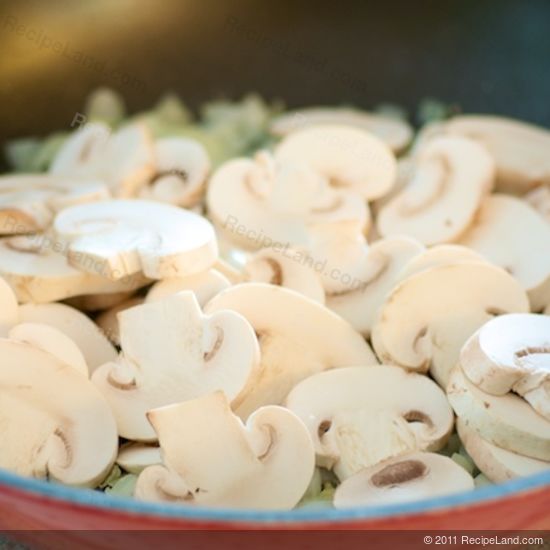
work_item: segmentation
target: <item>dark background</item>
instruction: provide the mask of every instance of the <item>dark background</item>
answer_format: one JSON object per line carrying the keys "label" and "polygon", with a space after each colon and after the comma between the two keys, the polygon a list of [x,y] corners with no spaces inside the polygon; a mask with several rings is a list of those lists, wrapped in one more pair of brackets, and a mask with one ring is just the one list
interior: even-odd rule
{"label": "dark background", "polygon": [[[84,97],[89,90],[104,83],[122,92],[134,111],[151,105],[164,90],[176,90],[191,106],[217,96],[239,97],[254,89],[269,98],[284,98],[289,105],[348,103],[369,107],[383,101],[399,103],[412,110],[426,96],[460,104],[463,110],[507,114],[550,126],[550,0],[481,0],[289,2],[285,0],[77,0],[7,1],[0,1],[0,129],[2,139],[69,128],[75,112],[82,109]],[[40,44],[40,36],[46,36],[49,42]]]}

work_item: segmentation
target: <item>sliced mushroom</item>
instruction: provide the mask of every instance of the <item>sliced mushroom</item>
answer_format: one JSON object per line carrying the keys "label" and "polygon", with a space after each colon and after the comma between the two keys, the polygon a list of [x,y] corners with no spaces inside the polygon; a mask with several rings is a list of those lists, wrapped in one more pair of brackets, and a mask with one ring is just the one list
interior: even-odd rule
{"label": "sliced mushroom", "polygon": [[304,250],[289,248],[280,249],[268,248],[256,252],[246,263],[244,269],[244,280],[250,282],[261,282],[284,287],[294,290],[315,301],[324,304],[325,300],[325,294],[321,280],[313,265],[313,258]]}
{"label": "sliced mushroom", "polygon": [[154,410],[147,415],[158,436],[163,454],[165,466],[153,466],[145,469],[138,478],[135,495],[138,499],[145,500],[177,502],[181,504],[220,507],[264,509],[292,509],[306,491],[314,471],[314,450],[309,434],[301,421],[291,412],[281,407],[271,406],[261,408],[250,417],[245,425],[232,413],[226,396],[220,391],[198,399]]}
{"label": "sliced mushroom", "polygon": [[522,398],[512,393],[499,396],[492,395],[484,392],[468,380],[461,367],[457,365],[451,372],[447,389],[448,399],[456,414],[469,427],[473,429],[485,440],[497,446],[516,453],[542,460],[550,461],[550,421],[540,415]]}
{"label": "sliced mushroom", "polygon": [[145,468],[153,465],[162,464],[162,459],[160,447],[156,445],[132,442],[121,445],[116,461],[118,465],[126,471],[137,475],[141,473]]}
{"label": "sliced mushroom", "polygon": [[116,305],[109,309],[99,314],[94,320],[104,335],[116,346],[120,346],[120,335],[118,314],[130,308],[143,304],[144,300],[142,297],[134,297]]}
{"label": "sliced mushroom", "polygon": [[523,477],[550,469],[550,462],[539,460],[521,455],[496,446],[486,441],[473,429],[466,424],[460,417],[457,421],[457,428],[460,438],[468,453],[475,462],[476,465],[483,474],[493,482],[498,483],[519,477]]}
{"label": "sliced mushroom", "polygon": [[304,162],[316,172],[329,179],[332,186],[350,189],[356,192],[367,200],[373,200],[386,194],[394,185],[396,177],[396,163],[394,155],[385,143],[373,135],[359,128],[342,125],[314,125],[291,133],[280,142],[275,151],[275,159],[281,163]]}
{"label": "sliced mushroom", "polygon": [[110,194],[107,186],[102,181],[72,177],[56,176],[45,174],[0,175],[0,235],[21,234],[40,231],[48,228],[57,212],[64,208],[72,205],[109,199]]}
{"label": "sliced mushroom", "polygon": [[374,348],[380,360],[385,363],[398,365],[410,370],[425,372],[429,370],[440,385],[445,387],[451,369],[457,362],[461,347],[474,332],[494,315],[510,312],[528,312],[529,306],[526,294],[517,281],[502,269],[483,262],[464,262],[455,264],[438,266],[418,273],[404,280],[393,289],[380,309],[371,335]]}
{"label": "sliced mushroom", "polygon": [[196,205],[201,199],[210,167],[209,157],[203,146],[198,141],[177,137],[169,137],[156,140],[154,145],[155,163],[155,170],[150,179],[147,186],[143,187],[139,193],[141,198],[161,201],[188,208]]}
{"label": "sliced mushroom", "polygon": [[63,253],[63,244],[48,236],[38,234],[30,236],[17,236],[0,239],[0,275],[10,284],[20,303],[47,303],[61,300],[87,293],[108,293],[107,296],[124,291],[132,291],[147,284],[148,280],[141,273],[114,281],[107,278],[98,273],[86,273],[69,265]]}
{"label": "sliced mushroom", "polygon": [[295,131],[317,125],[329,125],[350,126],[364,130],[374,135],[380,139],[396,153],[398,153],[407,147],[413,137],[413,131],[411,127],[405,120],[357,109],[325,107],[311,107],[284,113],[272,120],[270,127],[271,133],[279,137],[284,137]]}
{"label": "sliced mushroom", "polygon": [[60,239],[67,244],[66,251],[70,264],[86,272],[97,273],[114,280],[122,279],[140,272],[153,279],[191,275],[207,270],[217,259],[217,248],[214,230],[207,220],[197,215],[174,206],[151,201],[135,200],[113,200],[108,202],[97,202],[65,209],[55,219],[54,228]]}
{"label": "sliced mushroom", "polygon": [[538,413],[550,420],[550,345],[550,316],[527,314],[510,314],[497,317],[487,322],[467,341],[461,351],[460,362],[467,377],[483,391],[496,395],[503,395],[512,391],[524,397]]}
{"label": "sliced mushroom", "polygon": [[538,312],[550,303],[550,225],[533,209],[523,201],[509,196],[495,194],[485,199],[473,226],[460,238],[460,243],[477,251],[491,262],[504,268],[520,281],[528,293],[533,311]]}
{"label": "sliced mushroom", "polygon": [[413,451],[438,450],[444,446],[454,426],[453,412],[442,389],[426,376],[408,372],[397,366],[377,365],[341,368],[316,374],[299,383],[289,393],[285,405],[304,421],[312,437],[316,452],[318,465],[332,469],[341,480],[347,479],[363,469],[388,458]]}
{"label": "sliced mushroom", "polygon": [[21,475],[52,479],[68,485],[94,487],[105,477],[113,465],[117,453],[118,441],[115,421],[107,403],[95,387],[73,367],[64,363],[52,355],[25,343],[0,339],[0,438],[2,442],[2,451],[0,455],[0,466]]}
{"label": "sliced mushroom", "polygon": [[90,372],[91,373],[102,364],[116,359],[118,353],[106,337],[92,320],[79,311],[65,304],[53,303],[49,304],[23,304],[19,309],[20,322],[45,324],[54,327],[68,336],[78,347],[84,356]]}
{"label": "sliced mushroom", "polygon": [[534,125],[503,117],[484,115],[461,115],[453,118],[445,124],[444,131],[448,133],[464,135],[476,140],[486,147],[496,161],[497,175],[497,185],[500,190],[517,193],[523,193],[541,184],[550,182],[550,158],[548,154],[550,147],[550,131]]}
{"label": "sliced mushroom", "polygon": [[104,365],[95,372],[92,379],[108,400],[116,417],[120,435],[132,440],[143,441],[154,440],[155,434],[145,414],[151,409],[195,398],[217,390],[223,390],[231,400],[238,397],[259,364],[259,348],[253,329],[243,317],[232,311],[223,311],[204,316],[194,295],[187,290],[163,300],[127,309],[119,314],[120,336],[122,352],[122,360]]}
{"label": "sliced mushroom", "polygon": [[89,374],[88,367],[82,352],[75,342],[64,333],[53,326],[40,323],[21,323],[12,328],[7,336],[12,340],[26,343],[34,347],[42,350],[58,358],[61,362],[70,366],[83,375],[88,379]]}
{"label": "sliced mushroom", "polygon": [[0,337],[6,336],[9,331],[19,320],[19,308],[16,296],[11,288],[5,280],[0,276]]}
{"label": "sliced mushroom", "polygon": [[525,200],[546,219],[546,221],[550,222],[550,183],[544,186],[540,186],[534,189],[525,195]]}
{"label": "sliced mushroom", "polygon": [[281,404],[291,389],[302,380],[313,374],[327,369],[352,365],[373,364],[378,363],[368,344],[346,321],[320,304],[292,290],[262,283],[244,283],[227,289],[216,296],[205,308],[206,314],[230,309],[242,314],[252,325],[259,339],[261,352],[261,364],[248,381],[239,398],[233,401],[233,408],[242,418],[246,418],[259,407],[270,404]]}
{"label": "sliced mushroom", "polygon": [[326,222],[340,220],[356,219],[364,231],[371,221],[367,205],[353,192],[331,188],[327,180],[303,164],[277,164],[266,152],[259,152],[254,159],[235,159],[223,164],[213,175],[208,185],[207,200],[209,215],[225,238],[233,244],[249,250],[256,250],[262,248],[293,246],[306,246],[308,241],[308,224],[315,222]]}
{"label": "sliced mushroom", "polygon": [[193,291],[201,308],[217,294],[232,285],[227,278],[215,269],[211,269],[202,273],[185,277],[173,278],[165,279],[154,284],[146,295],[146,302],[148,303],[159,300],[185,290]]}
{"label": "sliced mushroom", "polygon": [[390,236],[400,234],[410,235],[426,245],[430,245],[453,241],[472,223],[483,199],[492,188],[494,176],[494,162],[484,148],[472,140],[460,137],[441,136],[429,141],[418,155],[415,174],[404,190],[380,210],[377,220],[377,229],[382,236]]}
{"label": "sliced mushroom", "polygon": [[334,497],[334,508],[375,507],[386,504],[410,502],[474,489],[474,481],[472,477],[466,470],[449,458],[435,453],[413,453],[405,456],[393,458],[363,470],[345,481],[337,488]]}

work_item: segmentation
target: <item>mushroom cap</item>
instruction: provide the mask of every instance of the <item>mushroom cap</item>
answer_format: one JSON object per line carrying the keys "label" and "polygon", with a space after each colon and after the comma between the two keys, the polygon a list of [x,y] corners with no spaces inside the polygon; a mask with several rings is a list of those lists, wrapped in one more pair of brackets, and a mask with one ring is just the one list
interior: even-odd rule
{"label": "mushroom cap", "polygon": [[113,465],[116,456],[118,441],[115,421],[107,403],[93,385],[73,367],[65,364],[51,354],[24,343],[0,339],[0,377],[3,397],[0,401],[0,437],[3,443],[0,455],[0,467],[28,476],[53,479],[69,485],[93,487],[103,479]]}
{"label": "mushroom cap", "polygon": [[147,284],[148,280],[140,272],[133,276],[113,281],[97,273],[85,273],[68,264],[67,259],[62,253],[63,245],[46,235],[38,235],[8,237],[0,240],[0,274],[13,289],[20,303],[47,303],[85,294],[104,293],[108,295],[125,291],[131,291]]}
{"label": "mushroom cap", "polygon": [[228,309],[238,312],[248,320],[258,336],[261,353],[260,367],[253,374],[237,400],[233,400],[233,407],[241,417],[245,418],[260,406],[271,404],[281,404],[291,389],[303,379],[323,370],[351,365],[376,364],[376,359],[368,343],[343,319],[320,304],[290,289],[262,283],[243,283],[229,288],[217,295],[205,308],[205,312],[210,313]]}
{"label": "mushroom cap", "polygon": [[47,174],[12,174],[0,177],[0,235],[20,234],[44,230],[49,227],[56,213],[62,209],[72,205],[109,199],[110,195],[108,187],[101,180],[71,176],[58,176]]}
{"label": "mushroom cap", "polygon": [[214,268],[209,270],[195,275],[185,277],[169,278],[155,283],[148,292],[146,298],[147,303],[153,302],[164,298],[170,295],[176,294],[185,290],[193,291],[201,308],[217,294],[232,285],[227,278]]}
{"label": "mushroom cap", "polygon": [[549,316],[530,314],[509,314],[499,316],[485,323],[465,344],[460,355],[460,362],[464,372],[471,382],[485,392],[497,395],[503,395],[512,391],[524,397],[538,413],[550,420],[550,322]]}
{"label": "mushroom cap", "polygon": [[550,182],[550,159],[548,153],[550,146],[550,132],[540,127],[508,118],[488,115],[462,115],[451,118],[444,126],[444,131],[448,133],[465,135],[479,141],[490,153],[496,161],[497,175],[497,185],[500,190],[514,192],[524,192],[542,183]]}
{"label": "mushroom cap", "polygon": [[462,467],[449,458],[440,454],[418,452],[399,457],[395,457],[365,469],[343,482],[336,490],[334,497],[334,506],[339,509],[355,507],[378,506],[386,504],[410,502],[474,489],[474,481],[471,475]]}
{"label": "mushroom cap", "polygon": [[491,395],[481,390],[468,379],[458,364],[451,372],[447,389],[448,399],[457,416],[462,419],[467,426],[475,430],[484,439],[497,446],[522,455],[543,460],[550,460],[550,421],[540,415],[522,398],[512,393],[500,396]]}
{"label": "mushroom cap", "polygon": [[155,465],[162,464],[162,454],[160,449],[157,445],[135,442],[130,442],[121,446],[116,460],[117,464],[126,471],[137,475],[141,473],[146,467]]}
{"label": "mushroom cap", "polygon": [[366,131],[382,140],[394,153],[398,153],[407,147],[413,136],[413,129],[405,120],[376,113],[369,112],[357,109],[326,107],[311,107],[287,112],[273,119],[270,126],[270,132],[276,136],[283,137],[297,130],[316,125],[334,125],[355,127]]}
{"label": "mushroom cap", "polygon": [[325,304],[325,293],[319,276],[313,266],[313,260],[305,250],[286,248],[282,249],[266,248],[255,253],[247,262],[244,267],[244,280],[250,282],[261,282],[292,289],[321,304]]}
{"label": "mushroom cap", "polygon": [[407,369],[424,372],[429,369],[438,383],[445,387],[451,369],[458,359],[461,347],[476,330],[496,313],[517,312],[526,312],[530,309],[525,291],[517,281],[502,269],[484,262],[465,262],[437,266],[411,276],[400,283],[390,292],[379,311],[371,335],[374,349],[382,362],[399,365]]}
{"label": "mushroom cap", "polygon": [[141,272],[154,279],[195,274],[208,269],[216,260],[218,254],[215,233],[210,223],[198,215],[171,205],[141,200],[113,200],[106,202],[97,202],[65,209],[56,217],[54,226],[57,234],[67,245],[68,262],[87,272],[99,272],[105,276],[115,280]]}
{"label": "mushroom cap", "polygon": [[49,325],[66,334],[78,347],[84,356],[90,372],[91,373],[102,364],[116,359],[117,353],[114,347],[91,319],[76,309],[64,304],[53,303],[49,304],[26,304],[19,307],[19,323],[37,323]]}
{"label": "mushroom cap", "polygon": [[10,328],[19,322],[19,308],[16,296],[11,288],[5,280],[0,276],[0,337],[6,336]]}
{"label": "mushroom cap", "polygon": [[95,322],[104,335],[116,346],[120,346],[120,335],[118,315],[123,311],[132,307],[143,304],[144,298],[136,296],[122,302],[101,313],[95,318]]}
{"label": "mushroom cap", "polygon": [[474,224],[460,239],[460,243],[477,251],[494,264],[501,266],[517,278],[527,291],[529,295],[533,311],[541,311],[550,301],[550,225],[533,209],[523,201],[509,196],[495,194],[485,200],[477,216]]}
{"label": "mushroom cap", "polygon": [[116,417],[120,435],[129,439],[143,441],[154,440],[155,434],[145,414],[151,409],[195,398],[217,390],[223,390],[231,400],[238,397],[259,363],[259,353],[258,344],[252,326],[240,315],[232,311],[221,311],[208,315],[203,315],[194,294],[188,290],[159,301],[145,304],[128,309],[119,314],[119,320],[122,357],[120,361],[103,365],[94,374],[92,379],[108,400]]}
{"label": "mushroom cap", "polygon": [[135,497],[146,500],[171,501],[216,507],[266,509],[292,509],[306,491],[314,471],[314,450],[309,434],[302,422],[289,410],[276,406],[263,407],[255,412],[244,425],[231,411],[227,398],[220,391],[198,399],[150,411],[148,417],[158,435],[165,466],[155,466],[145,469],[138,479]]}
{"label": "mushroom cap", "polygon": [[346,479],[364,468],[375,464],[390,457],[418,450],[439,450],[444,446],[454,426],[454,415],[443,390],[428,377],[410,372],[396,366],[378,365],[341,368],[316,374],[302,381],[293,388],[287,397],[285,405],[304,421],[313,440],[319,465],[333,469],[340,479]]}
{"label": "mushroom cap", "polygon": [[458,418],[456,423],[459,436],[466,450],[482,473],[493,482],[498,483],[519,477],[527,476],[550,469],[550,462],[539,460],[521,455],[496,446],[485,440],[473,429],[466,424],[462,419]]}
{"label": "mushroom cap", "polygon": [[304,162],[317,172],[327,178],[333,185],[353,190],[369,201],[382,196],[391,190],[395,182],[397,169],[394,155],[387,145],[377,137],[357,127],[326,124],[328,125],[316,125],[295,131],[285,137],[277,146],[275,152],[275,159],[282,163]]}
{"label": "mushroom cap", "polygon": [[357,219],[362,229],[366,229],[370,221],[370,213],[366,204],[358,198],[357,194],[343,189],[334,189],[329,186],[328,181],[303,164],[277,164],[266,152],[260,152],[254,159],[242,158],[231,160],[220,166],[212,176],[208,185],[207,200],[209,215],[225,238],[232,243],[249,250],[278,246],[282,248],[293,245],[306,246],[308,242],[308,225],[313,222]]}
{"label": "mushroom cap", "polygon": [[369,247],[364,248],[365,259],[364,268],[365,275],[361,283],[350,289],[334,293],[327,293],[326,302],[327,307],[351,323],[356,330],[365,336],[369,336],[375,321],[377,312],[384,302],[387,295],[399,281],[398,276],[405,265],[423,253],[424,248],[417,240],[404,236],[397,236],[379,240]]}
{"label": "mushroom cap", "polygon": [[64,333],[52,326],[40,323],[22,323],[13,327],[9,333],[8,338],[12,340],[26,343],[34,347],[42,350],[56,357],[63,363],[73,367],[87,378],[89,374],[85,358],[76,343]]}
{"label": "mushroom cap", "polygon": [[194,140],[178,137],[167,137],[155,141],[154,150],[156,169],[147,186],[143,187],[139,193],[140,198],[161,201],[184,207],[191,207],[198,203],[202,195],[210,168],[210,162],[207,152],[201,144]]}
{"label": "mushroom cap", "polygon": [[494,178],[494,161],[482,146],[471,140],[457,136],[440,136],[429,141],[416,157],[417,164],[415,174],[403,191],[381,208],[377,218],[377,228],[380,234],[385,237],[400,234],[410,235],[426,245],[430,245],[453,241],[473,222],[476,213],[483,199],[491,190]]}

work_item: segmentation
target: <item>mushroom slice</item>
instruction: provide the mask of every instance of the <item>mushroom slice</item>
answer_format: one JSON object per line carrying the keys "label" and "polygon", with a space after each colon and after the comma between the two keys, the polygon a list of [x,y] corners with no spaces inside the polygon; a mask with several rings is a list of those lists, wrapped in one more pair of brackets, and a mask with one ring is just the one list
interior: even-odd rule
{"label": "mushroom slice", "polygon": [[108,188],[103,182],[79,177],[56,176],[45,174],[18,174],[0,176],[0,235],[21,234],[44,230],[50,225],[56,213],[66,207],[76,204],[109,199],[110,195]]}
{"label": "mushroom slice", "polygon": [[454,426],[453,412],[442,389],[426,376],[408,372],[397,366],[377,365],[341,368],[316,374],[299,383],[288,395],[285,405],[304,421],[311,435],[316,452],[318,465],[332,469],[341,480],[348,478],[364,468],[391,457],[418,450],[439,450],[444,446]]}
{"label": "mushroom slice", "polygon": [[431,245],[455,240],[472,222],[483,199],[491,189],[494,176],[494,162],[484,148],[472,140],[460,137],[441,136],[429,141],[418,155],[415,174],[403,191],[381,209],[377,219],[377,229],[382,236],[390,236],[398,234],[407,234],[417,239],[426,245]]}
{"label": "mushroom slice", "polygon": [[10,284],[20,303],[47,303],[61,300],[87,293],[110,293],[106,296],[124,291],[132,291],[147,284],[148,280],[139,272],[132,276],[114,281],[104,277],[101,273],[83,272],[68,264],[66,258],[62,253],[62,244],[42,233],[30,236],[16,236],[0,239],[0,275]]}
{"label": "mushroom slice", "polygon": [[146,302],[149,303],[163,299],[167,296],[175,294],[185,290],[192,291],[195,295],[200,306],[203,307],[207,302],[224,289],[228,288],[231,284],[227,278],[214,268],[209,270],[195,275],[183,277],[165,279],[154,284],[146,295]]}
{"label": "mushroom slice", "polygon": [[550,460],[550,421],[540,415],[522,398],[512,393],[497,396],[484,392],[468,380],[461,367],[457,365],[451,372],[447,389],[448,399],[456,414],[460,418],[483,438],[493,444],[516,453],[542,460]]}
{"label": "mushroom slice", "polygon": [[100,272],[109,279],[117,280],[141,272],[152,279],[191,275],[207,270],[216,260],[218,254],[215,233],[209,222],[200,216],[174,206],[151,201],[135,200],[112,200],[67,208],[56,217],[54,227],[59,238],[66,242],[69,263],[86,272]]}
{"label": "mushroom slice", "polygon": [[453,244],[437,245],[425,250],[411,259],[397,276],[397,280],[401,281],[415,274],[437,266],[456,264],[464,261],[471,262],[486,262],[485,258],[480,254],[471,249],[464,246]]}
{"label": "mushroom slice", "polygon": [[474,489],[474,481],[471,475],[462,467],[448,457],[433,453],[424,453],[420,452],[390,459],[363,470],[345,481],[336,489],[334,497],[334,508],[371,507],[376,507],[387,504],[410,502]]}
{"label": "mushroom slice", "polygon": [[325,293],[319,277],[313,266],[313,260],[305,250],[293,249],[288,247],[281,250],[272,248],[260,250],[247,261],[244,268],[244,279],[249,282],[261,282],[284,287],[294,290],[307,297],[324,305],[325,300]]}
{"label": "mushroom slice", "polygon": [[261,352],[261,362],[259,368],[252,375],[238,398],[233,401],[233,407],[241,417],[246,418],[260,406],[272,404],[281,404],[291,389],[302,380],[313,374],[327,369],[352,365],[373,364],[378,363],[367,342],[343,319],[320,304],[290,289],[262,283],[244,283],[227,289],[216,296],[205,308],[206,314],[228,309],[242,314],[252,325],[259,339]]}
{"label": "mushroom slice", "polygon": [[42,350],[56,357],[62,362],[73,367],[87,378],[89,374],[87,365],[84,357],[81,351],[74,341],[64,333],[52,326],[39,323],[21,323],[12,328],[8,335],[9,339],[26,343],[34,347]]}
{"label": "mushroom slice", "polygon": [[550,469],[550,462],[539,460],[521,455],[496,446],[486,441],[473,429],[466,424],[463,420],[459,418],[456,423],[459,436],[466,450],[482,473],[493,482],[498,483],[519,477],[523,477]]}
{"label": "mushroom slice", "polygon": [[53,479],[68,485],[94,487],[107,475],[115,460],[118,444],[116,424],[107,403],[95,387],[73,367],[64,363],[49,353],[24,343],[0,339],[0,438],[2,442],[2,451],[0,455],[0,466],[21,475]]}
{"label": "mushroom slice", "polygon": [[95,321],[102,332],[115,346],[120,346],[120,334],[118,314],[130,308],[143,304],[144,299],[140,297],[134,297],[120,303],[101,313],[96,317]]}
{"label": "mushroom slice", "polygon": [[370,213],[366,204],[354,192],[331,188],[327,180],[306,165],[298,163],[280,165],[266,152],[259,152],[254,159],[234,159],[223,164],[213,175],[208,185],[207,200],[209,215],[223,236],[234,245],[250,250],[274,247],[295,246],[306,246],[308,242],[308,224],[341,220],[357,220],[362,230],[366,229],[370,222]]}
{"label": "mushroom slice", "polygon": [[459,239],[462,245],[470,247],[478,252],[491,262],[504,268],[517,278],[528,292],[533,311],[538,312],[550,303],[550,225],[533,209],[523,201],[509,196],[495,194],[485,200],[473,226]]}
{"label": "mushroom slice", "polygon": [[525,195],[525,200],[546,219],[546,221],[550,222],[550,183],[547,185],[538,187],[534,189]]}
{"label": "mushroom slice", "polygon": [[102,364],[116,359],[118,353],[106,337],[92,320],[79,311],[65,304],[51,303],[53,304],[26,304],[19,307],[20,323],[37,323],[49,325],[66,334],[78,347],[84,356],[90,372],[91,373]]}
{"label": "mushroom slice", "polygon": [[384,142],[394,153],[398,153],[408,146],[413,136],[413,131],[411,127],[405,120],[357,109],[324,107],[311,107],[284,113],[271,121],[270,132],[276,136],[283,137],[297,130],[316,125],[328,125],[351,126],[369,132]]}
{"label": "mushroom slice", "polygon": [[275,151],[275,159],[281,163],[304,162],[315,171],[327,178],[334,187],[341,187],[353,190],[368,200],[373,200],[386,194],[394,185],[397,171],[395,158],[388,146],[377,137],[359,128],[342,125],[314,125],[291,133],[280,142]]}
{"label": "mushroom slice", "polygon": [[451,368],[457,363],[461,347],[474,332],[494,315],[509,312],[529,312],[528,300],[525,292],[514,278],[503,270],[485,262],[465,262],[435,267],[416,274],[399,283],[391,292],[380,309],[372,333],[372,342],[379,359],[385,363],[398,365],[410,370],[425,372],[429,369],[438,383],[445,388]]}
{"label": "mushroom slice", "polygon": [[19,320],[19,308],[16,296],[6,281],[0,276],[0,337],[6,336],[10,328],[14,326]]}
{"label": "mushroom slice", "polygon": [[160,447],[156,445],[142,443],[130,442],[121,446],[116,461],[118,465],[126,471],[137,475],[141,473],[145,468],[153,465],[162,464],[162,459]]}
{"label": "mushroom slice", "polygon": [[255,412],[244,425],[231,411],[227,397],[220,391],[198,399],[154,410],[147,415],[158,436],[166,466],[153,466],[145,469],[138,478],[135,495],[138,499],[177,502],[182,504],[232,508],[269,509],[292,509],[305,493],[314,472],[314,450],[309,434],[302,422],[289,410],[276,406],[263,407]]}
{"label": "mushroom slice", "polygon": [[532,314],[509,314],[494,318],[481,327],[466,343],[461,351],[460,362],[466,376],[483,391],[496,395],[503,395],[512,391],[524,397],[538,413],[550,420],[550,317]]}
{"label": "mushroom slice", "polygon": [[122,361],[104,365],[95,372],[92,379],[108,400],[117,420],[120,435],[132,440],[145,441],[154,440],[155,434],[145,414],[151,409],[191,399],[218,390],[223,390],[231,400],[237,398],[259,363],[259,348],[253,329],[241,315],[231,311],[216,312],[211,315],[203,315],[194,294],[186,291],[164,299],[125,310],[119,314],[120,335],[122,352]]}
{"label": "mushroom slice", "polygon": [[203,146],[198,141],[176,137],[169,137],[156,140],[154,147],[156,164],[156,168],[149,181],[147,186],[143,187],[139,193],[141,198],[161,201],[188,208],[196,205],[200,200],[203,192],[210,167],[209,157]]}
{"label": "mushroom slice", "polygon": [[467,136],[476,140],[486,147],[496,161],[497,175],[497,186],[500,190],[517,193],[523,193],[541,184],[550,182],[550,158],[548,154],[550,147],[550,131],[534,125],[503,117],[483,115],[461,115],[453,118],[446,123],[444,127],[445,132]]}

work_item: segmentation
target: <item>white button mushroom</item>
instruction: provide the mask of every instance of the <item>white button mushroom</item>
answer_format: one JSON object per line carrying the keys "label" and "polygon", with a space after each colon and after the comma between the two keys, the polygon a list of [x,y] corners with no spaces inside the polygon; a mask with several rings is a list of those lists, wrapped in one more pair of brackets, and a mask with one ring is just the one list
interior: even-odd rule
{"label": "white button mushroom", "polygon": [[550,469],[550,462],[539,460],[521,455],[496,446],[483,439],[475,430],[470,427],[459,417],[456,424],[459,436],[467,452],[472,458],[479,469],[487,478],[496,483],[502,482],[519,477],[527,476]]}
{"label": "white button mushroom", "polygon": [[371,335],[373,346],[380,360],[385,363],[399,365],[407,369],[424,372],[429,369],[439,384],[445,387],[451,368],[456,364],[462,345],[479,327],[496,314],[511,312],[529,312],[528,296],[516,280],[502,269],[487,263],[463,261],[459,263],[434,267],[416,274],[404,280],[393,289],[380,309]]}
{"label": "white button mushroom", "polygon": [[474,489],[474,481],[471,475],[463,468],[447,457],[433,453],[413,453],[405,456],[393,458],[362,471],[342,483],[336,490],[334,498],[334,507],[339,508],[364,507],[374,507],[386,504],[408,502],[470,490]]}
{"label": "white button mushroom", "polygon": [[197,215],[174,206],[150,201],[134,200],[113,200],[108,202],[99,202],[67,208],[56,216],[54,228],[59,238],[66,243],[69,263],[87,272],[98,273],[115,280],[142,272],[152,279],[191,275],[206,270],[216,261],[218,252],[214,230],[207,220]]}
{"label": "white button mushroom", "polygon": [[147,414],[158,435],[165,466],[153,466],[145,469],[138,479],[134,495],[139,499],[221,507],[265,509],[292,509],[306,491],[314,471],[314,450],[309,434],[302,422],[291,412],[279,406],[264,407],[254,412],[245,425],[231,411],[228,400],[220,391],[195,400],[154,410]]}
{"label": "white button mushroom", "polygon": [[284,137],[292,132],[315,125],[334,125],[355,127],[366,131],[376,136],[390,147],[396,154],[406,148],[412,139],[413,131],[411,127],[405,120],[385,115],[351,108],[315,107],[301,109],[287,112],[273,119],[270,126],[270,132],[276,136]]}
{"label": "white button mushroom", "polygon": [[485,200],[474,223],[468,231],[461,236],[460,243],[477,251],[493,263],[504,268],[520,281],[528,293],[533,311],[538,312],[550,303],[550,225],[533,209],[522,200],[507,196],[495,194]]}
{"label": "white button mushroom", "polygon": [[512,391],[524,397],[538,413],[550,420],[550,372],[548,368],[550,364],[550,317],[531,314],[509,314],[494,318],[481,327],[465,344],[460,355],[460,362],[466,376],[483,391],[496,395],[503,395]]}
{"label": "white button mushroom", "polygon": [[127,309],[119,314],[119,320],[122,357],[118,362],[104,365],[95,372],[92,379],[108,400],[116,417],[120,435],[129,439],[143,441],[154,440],[155,434],[146,417],[147,411],[157,407],[192,399],[213,391],[224,390],[231,400],[238,397],[259,364],[259,348],[253,329],[242,316],[232,311],[223,311],[204,316],[193,293],[186,291],[158,301]]}
{"label": "white button mushroom", "polygon": [[233,407],[241,417],[245,418],[260,406],[271,404],[281,404],[289,392],[297,383],[311,375],[327,369],[352,365],[377,364],[376,359],[367,342],[343,319],[320,304],[292,290],[262,283],[244,283],[230,288],[217,295],[205,308],[206,314],[230,309],[242,314],[252,325],[259,339],[261,352],[261,365],[251,376],[239,398],[233,402]]}
{"label": "white button mushroom", "polygon": [[162,454],[159,446],[157,445],[135,442],[129,442],[121,446],[116,460],[117,464],[127,472],[138,475],[147,467],[159,464],[162,464]]}
{"label": "white button mushroom", "polygon": [[410,235],[427,245],[449,242],[454,240],[472,223],[484,197],[491,191],[494,178],[494,162],[484,148],[473,141],[465,138],[444,136],[432,139],[418,154],[415,174],[405,189],[380,210],[377,220],[377,230],[383,236],[402,234]]}
{"label": "white button mushroom", "polygon": [[0,455],[0,466],[22,475],[52,479],[68,485],[94,487],[106,476],[113,464],[117,453],[118,439],[115,421],[107,403],[91,382],[73,367],[65,364],[50,354],[24,343],[1,339],[0,344],[0,438],[2,442],[2,451]]}
{"label": "white button mushroom", "polygon": [[145,300],[141,297],[133,297],[114,306],[99,314],[94,320],[104,335],[116,346],[120,346],[120,335],[118,315],[125,310],[138,305],[141,305]]}
{"label": "white button mushroom", "polygon": [[356,192],[367,200],[373,200],[382,196],[391,190],[396,180],[396,163],[395,158],[388,146],[375,136],[356,127],[341,125],[314,125],[291,133],[278,144],[275,151],[275,159],[281,163],[303,162],[328,179],[333,186],[346,188]]}
{"label": "white button mushroom", "polygon": [[341,480],[346,479],[365,467],[371,466],[390,457],[418,450],[439,450],[444,446],[453,428],[453,412],[442,389],[434,382],[425,376],[408,372],[396,366],[379,365],[341,368],[313,375],[295,386],[286,399],[285,405],[304,421],[313,439],[319,465],[333,470]]}
{"label": "white button mushroom", "polygon": [[484,392],[468,380],[461,367],[457,365],[451,372],[447,389],[448,398],[457,416],[462,419],[467,426],[475,430],[484,439],[497,446],[522,455],[543,460],[550,461],[550,421],[540,415],[522,398],[512,393],[497,396]]}

